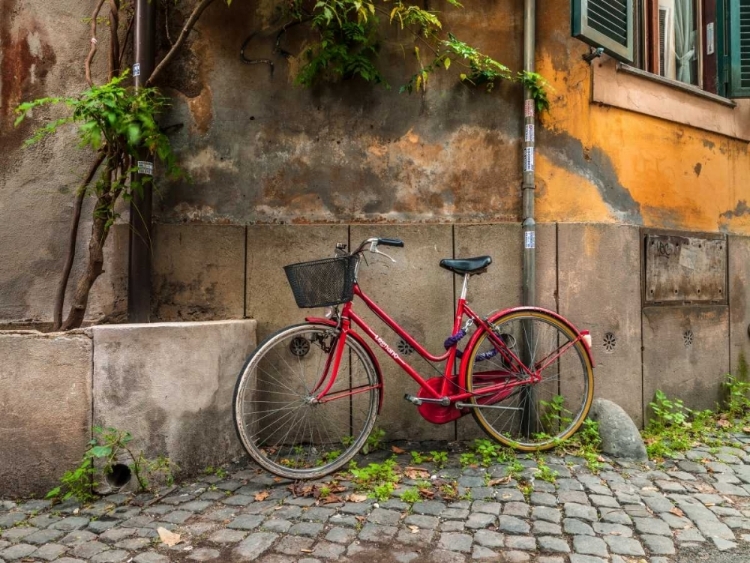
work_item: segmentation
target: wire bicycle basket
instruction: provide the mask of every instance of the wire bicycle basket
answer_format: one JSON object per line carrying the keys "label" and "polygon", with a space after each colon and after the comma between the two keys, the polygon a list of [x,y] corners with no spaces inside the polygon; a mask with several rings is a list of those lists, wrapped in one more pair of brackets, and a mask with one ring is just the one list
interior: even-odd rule
{"label": "wire bicycle basket", "polygon": [[352,300],[358,256],[354,255],[292,264],[284,267],[286,275],[294,295],[296,303],[299,308],[314,308],[331,306],[347,302]]}

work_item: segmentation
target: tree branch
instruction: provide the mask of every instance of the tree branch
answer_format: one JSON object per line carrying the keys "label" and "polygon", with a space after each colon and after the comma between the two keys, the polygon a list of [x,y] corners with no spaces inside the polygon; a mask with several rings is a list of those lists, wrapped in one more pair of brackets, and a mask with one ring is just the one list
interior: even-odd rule
{"label": "tree branch", "polygon": [[154,82],[156,78],[174,57],[201,16],[204,11],[215,0],[201,0],[199,4],[194,8],[187,21],[183,27],[177,40],[162,60],[156,67],[147,81],[145,86],[151,86]]}
{"label": "tree branch", "polygon": [[121,48],[120,58],[118,62],[118,67],[122,68],[123,61],[127,50],[127,46],[131,32],[133,27],[134,19],[134,13],[130,18],[128,24],[122,45],[123,45],[122,50]]}
{"label": "tree branch", "polygon": [[62,324],[62,314],[67,286],[74,261],[76,249],[77,236],[83,202],[86,194],[86,189],[105,158],[105,152],[101,152],[97,159],[92,165],[78,192],[75,203],[73,219],[70,227],[68,251],[63,274],[59,283],[54,306],[54,312],[53,331],[59,330]]}
{"label": "tree branch", "polygon": [[119,65],[120,58],[119,27],[119,18],[120,0],[110,0],[110,39],[109,62],[109,81],[120,73]]}
{"label": "tree branch", "polygon": [[85,62],[85,74],[88,85],[93,87],[93,82],[91,76],[91,64],[94,58],[97,48],[97,39],[96,37],[97,21],[98,16],[106,0],[99,0],[99,2],[95,8],[91,18],[91,47]]}

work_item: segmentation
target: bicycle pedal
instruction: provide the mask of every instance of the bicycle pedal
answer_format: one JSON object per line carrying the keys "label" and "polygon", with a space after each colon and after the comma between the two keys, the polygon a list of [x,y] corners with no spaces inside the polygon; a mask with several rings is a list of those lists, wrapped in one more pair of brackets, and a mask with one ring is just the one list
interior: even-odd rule
{"label": "bicycle pedal", "polygon": [[419,406],[422,404],[422,400],[419,398],[409,394],[405,394],[403,399],[417,406]]}

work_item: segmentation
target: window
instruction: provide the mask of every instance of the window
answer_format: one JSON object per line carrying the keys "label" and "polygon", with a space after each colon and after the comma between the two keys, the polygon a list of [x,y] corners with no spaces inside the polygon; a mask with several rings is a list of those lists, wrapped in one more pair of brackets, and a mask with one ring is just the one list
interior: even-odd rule
{"label": "window", "polygon": [[695,86],[712,93],[727,97],[750,97],[750,0],[572,0],[572,31],[574,36],[604,51],[619,60],[646,71],[666,78]]}

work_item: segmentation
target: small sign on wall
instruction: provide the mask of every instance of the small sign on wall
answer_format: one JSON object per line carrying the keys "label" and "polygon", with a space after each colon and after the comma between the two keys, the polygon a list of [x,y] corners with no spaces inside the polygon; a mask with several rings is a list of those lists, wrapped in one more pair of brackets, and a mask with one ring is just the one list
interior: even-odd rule
{"label": "small sign on wall", "polygon": [[650,233],[645,235],[645,265],[644,290],[645,302],[650,304],[663,303],[725,303],[727,299],[726,281],[727,263],[726,240],[721,236],[692,236]]}

